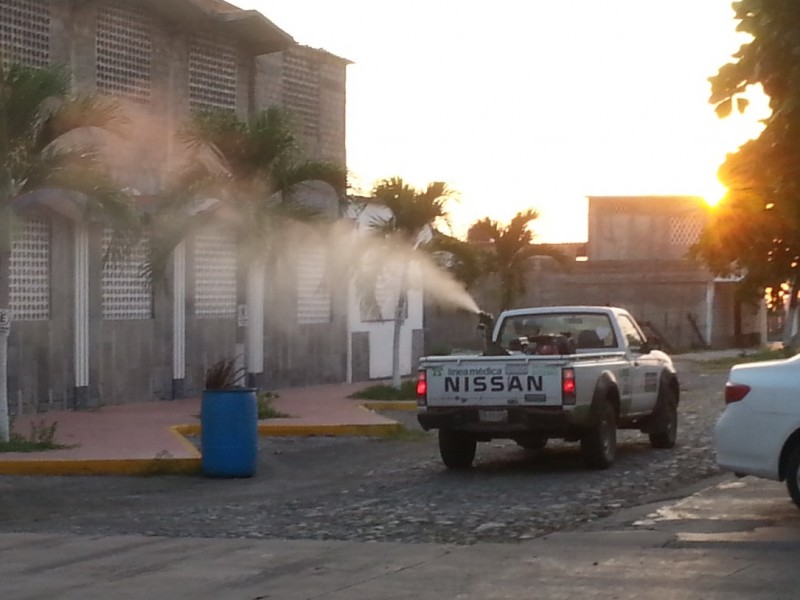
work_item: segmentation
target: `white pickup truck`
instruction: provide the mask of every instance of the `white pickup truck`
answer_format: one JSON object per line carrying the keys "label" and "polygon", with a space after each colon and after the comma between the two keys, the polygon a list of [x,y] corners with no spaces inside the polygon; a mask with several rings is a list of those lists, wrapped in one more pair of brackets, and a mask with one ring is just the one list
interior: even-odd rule
{"label": "white pickup truck", "polygon": [[[653,448],[672,448],[676,441],[679,382],[670,357],[652,347],[631,315],[621,308],[582,306],[513,309],[502,313],[493,328],[487,328],[485,354],[422,357],[417,385],[418,419],[424,430],[438,429],[440,456],[448,468],[468,468],[474,460],[477,442],[511,438],[527,449],[541,449],[551,437],[580,442],[587,467],[608,468],[616,457],[616,433],[618,428],[638,429],[648,434]],[[491,327],[491,318],[483,312],[482,318]]]}

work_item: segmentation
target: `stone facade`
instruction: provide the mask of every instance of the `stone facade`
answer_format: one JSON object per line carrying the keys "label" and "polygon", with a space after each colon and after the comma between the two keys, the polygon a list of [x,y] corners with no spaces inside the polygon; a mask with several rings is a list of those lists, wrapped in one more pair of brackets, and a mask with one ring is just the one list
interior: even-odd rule
{"label": "stone facade", "polygon": [[[0,50],[5,59],[32,65],[63,64],[69,68],[75,91],[107,93],[123,102],[132,126],[130,143],[107,146],[107,155],[120,181],[144,196],[160,190],[168,170],[177,166],[182,154],[170,135],[193,109],[216,108],[233,110],[241,119],[276,103],[294,111],[307,158],[345,164],[345,60],[324,51],[297,46],[291,36],[254,11],[243,11],[218,0],[167,0],[132,2],[117,0],[0,0]],[[34,320],[12,305],[13,320],[9,342],[9,397],[13,413],[195,395],[202,389],[205,369],[218,359],[244,353],[245,324],[240,318],[244,300],[245,275],[240,258],[225,267],[235,289],[207,311],[199,305],[205,292],[197,291],[198,263],[215,259],[213,254],[199,254],[196,237],[185,241],[185,277],[180,283],[186,294],[176,309],[176,285],[171,272],[165,285],[153,287],[148,310],[109,317],[101,223],[91,225],[88,236],[88,271],[83,290],[77,274],[77,222],[39,204],[18,213],[21,224],[34,217],[46,221],[49,229],[49,313]],[[300,279],[320,270],[312,264],[301,267],[296,252],[309,245],[308,238],[299,237],[281,263],[264,271],[267,293],[264,308],[264,374],[267,386],[296,385],[346,380],[347,368],[346,281],[328,279],[330,312],[303,317],[298,312],[298,294],[310,295],[309,306],[320,306],[315,291],[301,290]],[[324,195],[316,201],[338,216],[338,202]],[[185,339],[177,340],[175,322],[179,313],[185,321]],[[82,353],[88,355],[88,382],[80,377]],[[129,274],[118,286],[136,286],[135,275]],[[81,322],[79,303],[85,303],[86,324]],[[202,276],[213,281],[220,270]],[[81,338],[84,325],[88,333],[85,342]]]}

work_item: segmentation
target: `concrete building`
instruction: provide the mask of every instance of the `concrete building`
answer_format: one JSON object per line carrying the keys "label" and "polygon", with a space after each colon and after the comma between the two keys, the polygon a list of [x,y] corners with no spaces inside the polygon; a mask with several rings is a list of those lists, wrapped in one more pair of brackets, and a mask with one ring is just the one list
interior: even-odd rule
{"label": "concrete building", "polygon": [[[361,290],[354,279],[350,280],[348,319],[349,342],[348,365],[349,381],[388,378],[392,376],[394,317],[398,296],[397,278],[393,274],[389,265],[383,264],[375,280],[367,281],[369,289]],[[399,367],[401,375],[413,374],[424,350],[423,319],[423,292],[419,273],[412,263],[409,280],[418,284],[409,286],[405,318],[401,325],[400,334]],[[384,205],[367,202],[352,205],[348,216],[353,220],[357,236],[365,235],[376,219],[389,219],[392,212]]]}
{"label": "concrete building", "polygon": [[[347,379],[347,282],[326,277],[328,252],[323,239],[303,232],[278,265],[263,266],[252,273],[244,268],[234,240],[222,225],[194,235],[177,248],[166,288],[151,288],[139,273],[146,251],[145,245],[113,264],[102,260],[111,235],[102,223],[87,222],[73,199],[56,195],[19,203],[11,260],[10,299],[12,319],[9,356],[9,394],[12,413],[199,394],[205,369],[219,358],[241,355],[254,382],[272,387],[338,381]],[[36,66],[63,64],[70,69],[74,91],[105,93],[123,101],[133,126],[131,143],[108,148],[117,178],[144,197],[161,189],[167,172],[181,161],[181,150],[170,135],[193,109],[230,109],[243,119],[275,103],[292,109],[307,158],[345,163],[345,86],[347,61],[322,50],[298,46],[291,36],[257,11],[245,11],[218,0],[0,0],[0,51],[4,60]],[[327,190],[310,188],[306,194],[335,219],[340,215],[339,201]]]}
{"label": "concrete building", "polygon": [[[576,261],[564,268],[551,258],[532,258],[526,276],[526,294],[517,300],[515,307],[569,304],[614,305],[626,308],[655,335],[660,336],[669,348],[675,350],[705,347],[725,347],[753,345],[766,340],[766,321],[763,307],[748,305],[736,299],[736,282],[715,277],[704,267],[690,258],[688,253],[692,245],[697,242],[705,224],[709,208],[702,198],[682,196],[612,197],[589,197],[588,238],[583,257],[574,244],[565,247],[565,255],[576,256]],[[430,306],[425,321],[427,347],[478,347],[480,340],[474,333],[474,317],[452,314]],[[499,310],[498,282],[490,278],[473,291],[479,305],[493,313]]]}

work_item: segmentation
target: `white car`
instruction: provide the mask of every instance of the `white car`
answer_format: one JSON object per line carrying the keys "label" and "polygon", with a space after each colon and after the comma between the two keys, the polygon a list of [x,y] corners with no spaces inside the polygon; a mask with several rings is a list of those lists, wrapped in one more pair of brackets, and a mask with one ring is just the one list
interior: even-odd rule
{"label": "white car", "polygon": [[786,481],[788,491],[795,504],[800,508],[800,354],[790,359],[736,365],[731,369],[725,389],[725,409],[715,425],[714,437],[717,463],[741,476],[748,475],[779,481]]}

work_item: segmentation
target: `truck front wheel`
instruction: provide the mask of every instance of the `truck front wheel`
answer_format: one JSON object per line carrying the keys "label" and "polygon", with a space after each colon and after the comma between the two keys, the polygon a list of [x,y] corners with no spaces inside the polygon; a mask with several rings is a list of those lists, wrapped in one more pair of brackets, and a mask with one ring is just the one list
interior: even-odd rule
{"label": "truck front wheel", "polygon": [[658,399],[651,418],[655,421],[653,429],[649,434],[650,443],[653,448],[669,449],[674,447],[676,442],[678,425],[677,403],[674,390],[665,383],[662,383]]}
{"label": "truck front wheel", "polygon": [[612,464],[616,456],[616,417],[614,409],[611,403],[604,399],[595,405],[596,412],[594,424],[581,438],[581,449],[586,465],[594,469],[606,469]]}
{"label": "truck front wheel", "polygon": [[445,429],[440,429],[438,435],[440,453],[442,460],[446,467],[453,469],[464,469],[470,467],[475,457],[477,443],[475,437],[469,434],[463,432]]}

